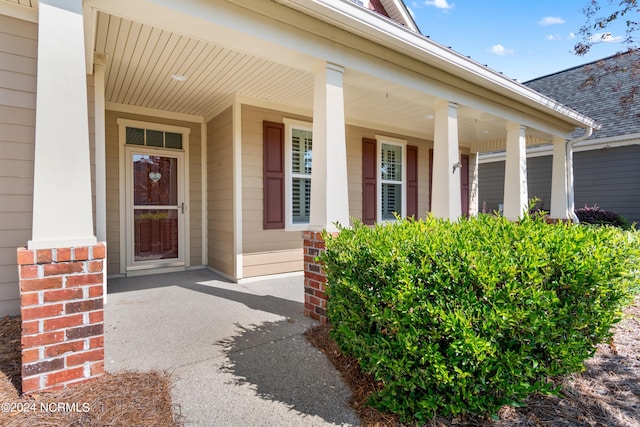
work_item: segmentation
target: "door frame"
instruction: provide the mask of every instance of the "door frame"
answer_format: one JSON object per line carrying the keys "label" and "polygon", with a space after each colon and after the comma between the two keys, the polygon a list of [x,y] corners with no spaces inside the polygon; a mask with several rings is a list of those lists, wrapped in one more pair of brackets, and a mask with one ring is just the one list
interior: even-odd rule
{"label": "door frame", "polygon": [[[178,271],[184,271],[190,264],[190,229],[189,170],[189,128],[175,126],[157,123],[118,118],[117,122],[119,129],[119,195],[120,261],[120,273],[127,276],[133,276]],[[133,152],[146,154],[174,156],[178,158],[179,185],[179,202],[184,202],[184,212],[179,223],[179,255],[178,259],[150,261],[133,262],[134,239],[133,230],[133,193],[129,187],[132,177],[132,163],[130,158]],[[126,127],[133,127],[159,131],[178,133],[182,133],[182,149],[175,149],[126,144]]]}

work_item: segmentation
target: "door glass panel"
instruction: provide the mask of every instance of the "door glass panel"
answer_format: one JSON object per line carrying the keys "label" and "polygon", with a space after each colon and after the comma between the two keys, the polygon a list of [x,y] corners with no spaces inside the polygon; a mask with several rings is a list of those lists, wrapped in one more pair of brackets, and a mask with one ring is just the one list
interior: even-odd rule
{"label": "door glass panel", "polygon": [[177,209],[134,209],[134,235],[135,240],[134,257],[134,261],[145,261],[178,258],[178,213]]}
{"label": "door glass panel", "polygon": [[134,205],[139,206],[177,206],[178,202],[178,158],[141,154],[133,154],[133,163]]}

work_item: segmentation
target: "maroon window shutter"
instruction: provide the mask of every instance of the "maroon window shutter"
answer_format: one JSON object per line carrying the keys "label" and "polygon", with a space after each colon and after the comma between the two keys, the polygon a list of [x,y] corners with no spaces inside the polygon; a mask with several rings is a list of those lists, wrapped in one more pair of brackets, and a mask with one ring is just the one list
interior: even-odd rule
{"label": "maroon window shutter", "polygon": [[363,215],[362,220],[364,224],[372,225],[376,223],[377,209],[377,175],[376,170],[377,148],[376,139],[363,138],[363,174],[362,178],[363,182],[362,194],[363,202]]}
{"label": "maroon window shutter", "polygon": [[418,146],[407,146],[407,151],[406,155],[407,163],[407,171],[406,208],[406,216],[417,218],[418,216]]}
{"label": "maroon window shutter", "polygon": [[264,121],[263,128],[263,229],[283,229],[285,225],[284,190],[285,169],[284,154],[284,124]]}
{"label": "maroon window shutter", "polygon": [[469,217],[469,199],[470,195],[469,190],[469,155],[461,155],[461,170],[460,168],[461,176],[461,205],[462,215]]}
{"label": "maroon window shutter", "polygon": [[432,192],[433,184],[432,186],[433,180],[433,164],[434,160],[433,155],[433,149],[429,149],[429,210],[432,211]]}

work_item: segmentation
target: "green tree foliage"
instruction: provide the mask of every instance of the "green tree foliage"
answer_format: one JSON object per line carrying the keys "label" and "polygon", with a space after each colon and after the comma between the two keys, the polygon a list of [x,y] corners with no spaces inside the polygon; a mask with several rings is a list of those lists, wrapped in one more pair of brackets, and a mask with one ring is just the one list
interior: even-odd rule
{"label": "green tree foliage", "polygon": [[636,282],[640,257],[638,234],[611,227],[586,227],[558,224],[549,226],[539,217],[525,218],[519,223],[509,222],[505,218],[483,215],[478,218],[464,219],[454,223],[430,217],[422,221],[404,220],[371,228],[357,222],[352,229],[343,229],[334,237],[326,234],[327,250],[321,257],[328,275],[328,313],[332,335],[344,353],[357,357],[363,370],[383,384],[383,389],[372,397],[371,404],[381,410],[399,414],[404,421],[430,419],[434,414],[451,415],[468,413],[493,414],[504,404],[517,404],[531,392],[553,392],[549,377],[580,371],[585,360],[594,353],[596,345],[610,336],[610,328],[620,317],[622,307],[630,300],[632,284]]}

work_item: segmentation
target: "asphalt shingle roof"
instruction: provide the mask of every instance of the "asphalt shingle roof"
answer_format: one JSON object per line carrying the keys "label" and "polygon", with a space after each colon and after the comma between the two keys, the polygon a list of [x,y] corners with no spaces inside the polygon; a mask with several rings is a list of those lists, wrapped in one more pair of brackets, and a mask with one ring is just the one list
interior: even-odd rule
{"label": "asphalt shingle roof", "polygon": [[[596,120],[603,127],[589,139],[598,139],[636,133],[640,133],[640,53],[636,51],[616,55],[535,79],[524,83],[527,86],[558,101],[563,104]],[[633,101],[627,105],[623,105],[620,98],[627,94],[636,87],[638,93]]]}

